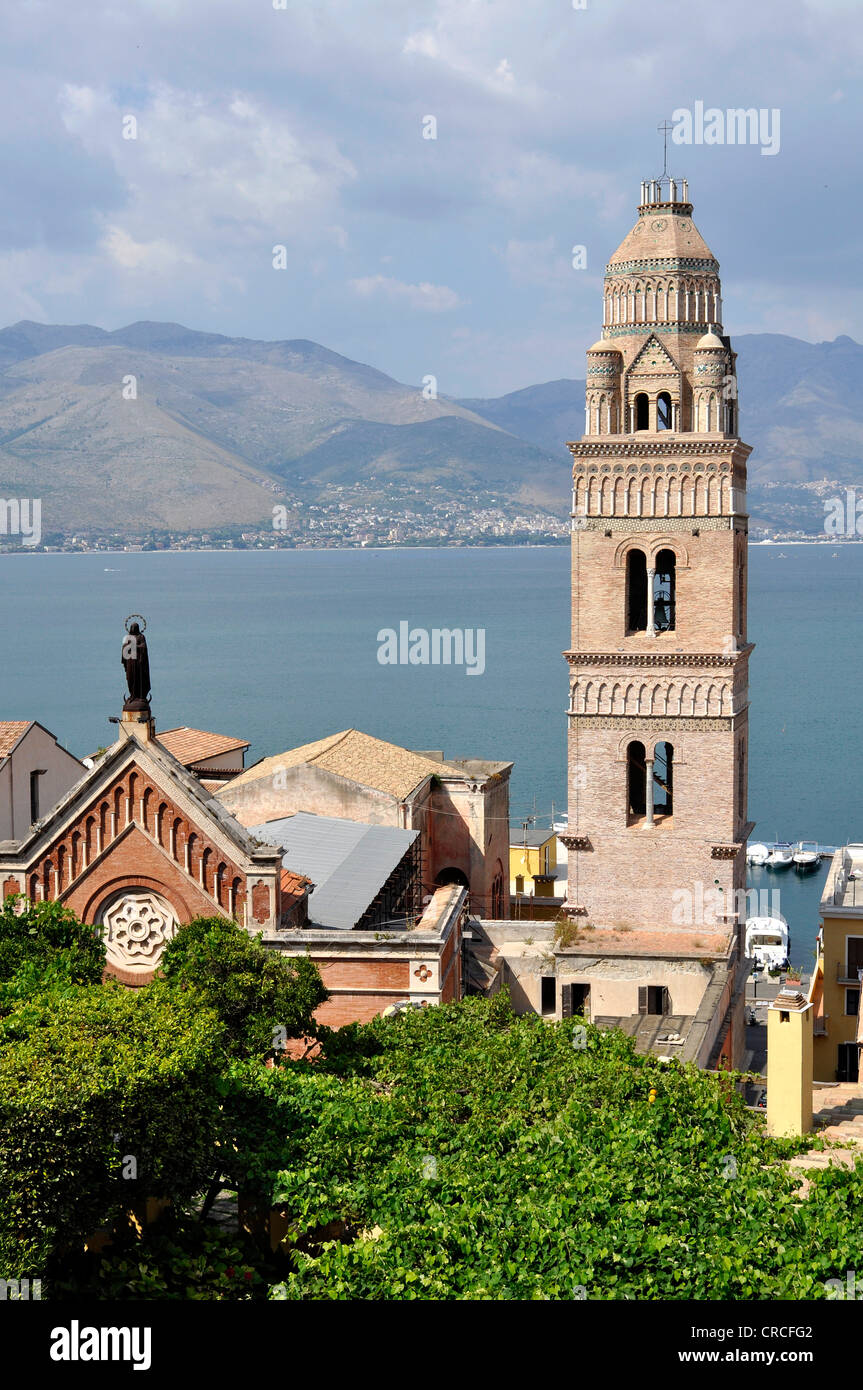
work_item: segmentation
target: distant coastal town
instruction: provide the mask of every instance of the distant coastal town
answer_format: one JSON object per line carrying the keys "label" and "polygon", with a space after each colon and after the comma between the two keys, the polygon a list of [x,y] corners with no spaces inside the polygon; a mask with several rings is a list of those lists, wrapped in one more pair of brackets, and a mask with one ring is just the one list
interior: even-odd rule
{"label": "distant coastal town", "polygon": [[[0,552],[70,553],[157,551],[323,549],[429,546],[550,545],[567,543],[571,533],[571,519],[536,505],[516,504],[504,496],[453,498],[442,489],[416,490],[416,497],[389,502],[356,495],[354,488],[330,488],[327,496],[317,501],[285,496],[273,509],[273,521],[189,529],[149,527],[145,530],[103,529],[66,531],[54,528],[46,511],[39,541],[0,531]],[[816,484],[781,485],[768,483],[749,491],[769,497],[771,505],[755,504],[749,530],[749,543],[846,543],[863,539],[855,527],[846,527],[843,535],[825,530],[823,497],[844,496],[848,486],[844,482],[823,480]],[[759,523],[758,511],[770,515]]]}

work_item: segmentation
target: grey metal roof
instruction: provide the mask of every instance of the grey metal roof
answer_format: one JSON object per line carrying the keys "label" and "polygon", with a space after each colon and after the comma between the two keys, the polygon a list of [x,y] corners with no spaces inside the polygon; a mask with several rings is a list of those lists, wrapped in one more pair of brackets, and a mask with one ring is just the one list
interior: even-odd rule
{"label": "grey metal roof", "polygon": [[512,826],[510,830],[510,848],[516,848],[521,847],[526,843],[528,847],[538,847],[555,838],[556,832],[552,829],[529,829],[526,833],[522,827]]}
{"label": "grey metal roof", "polygon": [[250,828],[249,834],[283,848],[283,867],[307,876],[315,885],[309,897],[309,915],[311,923],[324,927],[350,930],[356,925],[405,854],[418,838],[420,832],[300,812]]}

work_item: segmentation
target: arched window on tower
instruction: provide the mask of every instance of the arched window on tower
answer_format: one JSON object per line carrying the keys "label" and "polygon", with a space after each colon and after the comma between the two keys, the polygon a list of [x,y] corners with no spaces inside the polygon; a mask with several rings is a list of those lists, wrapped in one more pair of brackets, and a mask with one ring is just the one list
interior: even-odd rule
{"label": "arched window on tower", "polygon": [[746,741],[741,739],[738,750],[738,813],[740,820],[745,820],[747,807],[746,802]]}
{"label": "arched window on tower", "polygon": [[662,549],[656,556],[653,588],[654,630],[658,632],[666,632],[675,630],[676,594],[676,555],[671,549]]}
{"label": "arched window on tower", "polygon": [[636,395],[634,400],[635,430],[649,430],[649,399],[646,393],[641,392]]}
{"label": "arched window on tower", "polygon": [[655,818],[673,816],[673,764],[674,752],[673,745],[665,740],[656,744],[654,752],[653,791]]}
{"label": "arched window on tower", "polygon": [[672,404],[670,394],[665,391],[659,393],[657,400],[657,426],[658,430],[670,430],[672,427]]}
{"label": "arched window on tower", "polygon": [[647,562],[645,553],[637,548],[627,552],[626,563],[626,632],[647,631]]}
{"label": "arched window on tower", "polygon": [[646,780],[645,746],[641,741],[633,741],[627,747],[627,813],[630,822],[645,815],[646,809]]}

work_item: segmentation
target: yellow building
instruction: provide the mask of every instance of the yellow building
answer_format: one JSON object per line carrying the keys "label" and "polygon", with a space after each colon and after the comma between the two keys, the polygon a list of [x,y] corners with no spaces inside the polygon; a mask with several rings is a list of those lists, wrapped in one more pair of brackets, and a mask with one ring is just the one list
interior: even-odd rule
{"label": "yellow building", "polygon": [[808,998],[814,1006],[814,1078],[821,1081],[857,1081],[859,1077],[859,1052],[862,1044],[860,998],[863,975],[863,844],[849,844],[837,850],[826,881],[820,904],[819,954]]}
{"label": "yellow building", "polygon": [[510,869],[510,892],[512,897],[543,897],[550,898],[555,896],[557,859],[556,834],[555,830],[511,830],[509,855]]}

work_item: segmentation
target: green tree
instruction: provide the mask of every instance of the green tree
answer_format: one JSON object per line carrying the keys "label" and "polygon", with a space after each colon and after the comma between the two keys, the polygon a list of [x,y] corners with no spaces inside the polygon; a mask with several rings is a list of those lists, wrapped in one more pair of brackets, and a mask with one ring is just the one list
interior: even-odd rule
{"label": "green tree", "polygon": [[73,912],[61,904],[50,901],[31,901],[20,895],[6,897],[0,910],[0,1012],[12,1002],[47,987],[50,980],[59,987],[97,983],[103,976],[105,957],[104,941],[97,927],[83,925]]}
{"label": "green tree", "polygon": [[191,991],[222,1020],[225,1030],[225,1047],[228,1057],[263,1057],[279,1050],[283,1040],[315,1034],[314,1010],[328,997],[315,964],[307,957],[286,957],[263,946],[258,936],[252,937],[234,922],[220,917],[194,919],[180,930],[167,947],[161,960],[161,974],[171,987]]}
{"label": "green tree", "polygon": [[40,1276],[65,1252],[78,1250],[96,1227],[111,1223],[148,1196],[183,1202],[199,1191],[212,1171],[219,1120],[218,1070],[222,1032],[218,1019],[196,999],[175,993],[159,983],[136,991],[111,983],[75,987],[71,998],[52,990],[20,1002],[0,1022],[0,1277]]}

